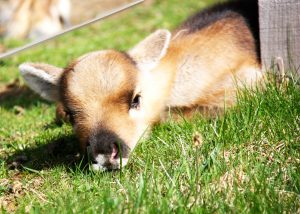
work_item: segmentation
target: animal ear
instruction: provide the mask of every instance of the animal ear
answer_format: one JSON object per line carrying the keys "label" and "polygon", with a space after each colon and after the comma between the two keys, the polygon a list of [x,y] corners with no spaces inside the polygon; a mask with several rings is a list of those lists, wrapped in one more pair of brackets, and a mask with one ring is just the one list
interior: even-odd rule
{"label": "animal ear", "polygon": [[140,70],[150,70],[157,66],[159,62],[165,55],[169,46],[171,35],[171,33],[167,30],[160,29],[162,30],[158,30],[147,37],[142,41],[136,45],[133,49],[129,51],[129,54],[137,64]]}
{"label": "animal ear", "polygon": [[19,66],[19,69],[21,74],[24,78],[28,84],[31,89],[37,93],[42,97],[47,100],[56,102],[60,100],[59,91],[60,77],[62,76],[63,70],[62,68],[59,68],[51,65],[38,63],[24,63]]}

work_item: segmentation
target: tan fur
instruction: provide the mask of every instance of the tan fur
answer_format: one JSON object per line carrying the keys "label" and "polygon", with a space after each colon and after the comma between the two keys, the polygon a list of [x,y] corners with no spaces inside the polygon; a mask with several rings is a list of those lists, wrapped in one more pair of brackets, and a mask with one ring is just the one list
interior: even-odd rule
{"label": "tan fur", "polygon": [[[178,53],[176,62],[179,69],[177,73],[177,78],[169,101],[169,105],[174,106],[192,106],[196,105],[203,106],[224,106],[225,98],[230,105],[234,102],[234,96],[237,86],[234,78],[238,81],[249,81],[250,76],[243,71],[244,67],[256,69],[259,76],[260,65],[255,56],[254,46],[247,49],[252,51],[246,51],[242,48],[237,47],[236,43],[230,44],[240,35],[231,35],[229,30],[232,25],[241,25],[242,20],[221,20],[215,24],[193,34],[179,37],[173,42],[173,46],[182,48]],[[249,36],[248,40],[253,40],[248,29],[241,29],[241,36],[245,37]],[[198,75],[195,77],[195,72]],[[234,77],[235,74],[239,75]]]}
{"label": "tan fur", "polygon": [[[149,109],[148,119],[149,123],[159,120],[158,118],[162,116],[161,111],[167,106],[186,116],[190,116],[192,111],[193,112],[200,107],[207,107],[211,108],[229,106],[234,105],[237,86],[251,85],[251,82],[255,83],[261,77],[260,64],[256,58],[254,47],[248,47],[247,52],[242,48],[236,47],[236,43],[229,43],[235,40],[238,36],[227,33],[233,25],[241,25],[244,20],[236,19],[219,21],[213,25],[189,35],[185,35],[185,29],[180,29],[173,33],[174,37],[168,49],[168,53],[154,71],[152,71],[155,78],[155,86],[149,84],[147,79],[144,87],[148,87],[149,94],[145,95],[148,103]],[[240,34],[245,38],[254,44],[253,38],[247,28],[242,28]],[[250,73],[249,69],[255,73]],[[155,111],[152,110],[155,105]]]}

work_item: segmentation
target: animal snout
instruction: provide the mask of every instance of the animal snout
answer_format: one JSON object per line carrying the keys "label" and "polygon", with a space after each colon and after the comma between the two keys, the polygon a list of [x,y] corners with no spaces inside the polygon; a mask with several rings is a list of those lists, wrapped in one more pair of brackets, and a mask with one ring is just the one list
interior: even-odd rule
{"label": "animal snout", "polygon": [[104,130],[106,131],[99,131],[91,136],[88,141],[88,146],[87,151],[92,160],[92,166],[94,170],[103,170],[101,171],[108,170],[119,169],[127,164],[129,152],[129,148],[122,139],[120,139],[117,135],[110,131]]}

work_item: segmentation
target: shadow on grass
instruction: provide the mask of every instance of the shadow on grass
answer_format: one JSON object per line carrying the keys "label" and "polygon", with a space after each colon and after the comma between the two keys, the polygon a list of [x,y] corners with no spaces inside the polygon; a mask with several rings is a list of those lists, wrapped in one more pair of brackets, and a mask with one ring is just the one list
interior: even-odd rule
{"label": "shadow on grass", "polygon": [[[5,159],[8,168],[12,170],[17,169],[20,171],[39,171],[45,169],[55,168],[57,166],[66,166],[66,168],[71,169],[75,167],[85,170],[87,163],[86,157],[82,157],[80,154],[79,144],[77,138],[72,135],[68,136],[63,136],[59,138],[51,140],[48,142],[37,142],[36,145],[30,148],[26,148],[21,151],[16,152]],[[17,79],[13,83],[3,86],[0,90],[0,107],[8,110],[12,110],[16,107],[28,108],[39,105],[39,103],[49,103],[42,99],[30,89],[26,86],[22,86]],[[62,121],[55,120],[43,128],[47,129],[51,129],[56,127],[62,125]]]}
{"label": "shadow on grass", "polygon": [[58,166],[66,166],[66,168],[73,169],[76,167],[84,170],[87,166],[87,160],[81,156],[77,140],[75,136],[71,135],[72,136],[66,136],[53,140],[48,143],[31,148],[25,149],[10,156],[6,160],[9,169],[13,169],[33,171],[41,171],[39,170],[54,168]]}
{"label": "shadow on grass", "polygon": [[31,90],[26,86],[21,86],[18,81],[17,79],[16,81],[1,88],[0,89],[0,106],[8,110],[12,109],[15,106],[20,106],[24,108],[29,108],[30,106],[37,105],[37,103],[42,102],[48,103],[47,102],[43,100]]}

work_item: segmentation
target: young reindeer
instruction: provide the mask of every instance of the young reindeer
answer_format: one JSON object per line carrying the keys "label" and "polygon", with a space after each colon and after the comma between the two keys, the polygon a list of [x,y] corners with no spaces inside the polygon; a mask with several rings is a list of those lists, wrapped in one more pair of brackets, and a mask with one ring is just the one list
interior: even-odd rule
{"label": "young reindeer", "polygon": [[89,53],[81,57],[64,69],[49,65],[36,63],[27,63],[20,65],[20,71],[30,87],[45,99],[56,102],[61,102],[65,110],[70,116],[74,130],[78,137],[83,151],[88,150],[93,159],[93,166],[94,170],[118,169],[126,164],[130,153],[146,130],[161,119],[169,109],[187,109],[191,110],[201,107],[222,107],[226,105],[233,105],[235,101],[235,95],[239,86],[251,86],[262,77],[258,50],[257,23],[257,11],[256,4],[251,1],[233,2],[216,6],[194,15],[172,34],[167,30],[158,30],[146,38],[126,53],[113,50],[106,50]]}

